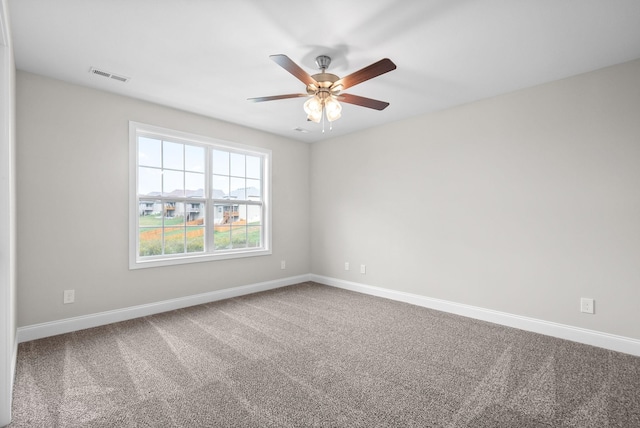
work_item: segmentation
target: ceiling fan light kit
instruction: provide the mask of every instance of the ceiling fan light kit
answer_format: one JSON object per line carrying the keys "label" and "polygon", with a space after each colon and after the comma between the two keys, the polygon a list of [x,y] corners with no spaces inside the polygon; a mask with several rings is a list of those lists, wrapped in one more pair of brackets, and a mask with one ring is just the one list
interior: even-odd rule
{"label": "ceiling fan light kit", "polygon": [[275,62],[297,78],[306,85],[306,94],[290,94],[253,98],[249,98],[250,101],[259,102],[310,96],[302,107],[307,115],[307,120],[317,123],[323,121],[323,133],[325,117],[330,123],[341,117],[342,106],[338,100],[347,103],[382,111],[389,103],[359,96],[341,93],[346,89],[395,69],[396,65],[387,58],[381,60],[349,75],[341,78],[326,71],[332,61],[328,55],[321,55],[316,58],[316,63],[321,72],[311,76],[285,55],[279,54],[269,56]]}

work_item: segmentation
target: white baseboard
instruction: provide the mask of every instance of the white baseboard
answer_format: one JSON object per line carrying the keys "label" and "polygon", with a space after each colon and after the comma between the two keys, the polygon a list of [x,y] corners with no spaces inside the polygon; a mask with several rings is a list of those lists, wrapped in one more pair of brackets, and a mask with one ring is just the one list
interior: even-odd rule
{"label": "white baseboard", "polygon": [[211,302],[274,289],[311,280],[309,274],[302,275],[220,290],[148,304],[103,312],[22,327],[17,328],[17,338],[19,343],[94,327],[169,311]]}
{"label": "white baseboard", "polygon": [[568,340],[633,355],[640,356],[640,340],[561,324],[472,306],[423,296],[404,292],[391,290],[323,276],[311,274],[310,280],[319,283],[371,295],[398,301],[494,323],[506,326]]}
{"label": "white baseboard", "polygon": [[308,281],[314,281],[322,284],[389,299],[511,327],[638,356],[640,356],[640,340],[507,313],[404,292],[398,291],[312,274],[302,275],[231,288],[143,305],[136,306],[17,328],[17,337],[18,343],[99,326],[173,310],[273,289]]}

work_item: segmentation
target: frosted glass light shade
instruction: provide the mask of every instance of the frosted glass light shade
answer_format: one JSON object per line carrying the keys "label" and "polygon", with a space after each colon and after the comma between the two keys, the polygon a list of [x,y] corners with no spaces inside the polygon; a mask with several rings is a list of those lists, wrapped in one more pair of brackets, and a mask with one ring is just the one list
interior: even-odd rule
{"label": "frosted glass light shade", "polygon": [[325,106],[327,118],[330,122],[337,120],[341,117],[341,113],[342,107],[339,102],[332,98],[328,98],[325,102]]}
{"label": "frosted glass light shade", "polygon": [[319,123],[322,117],[322,108],[321,110],[314,112],[309,113],[307,117],[310,120],[316,123]]}
{"label": "frosted glass light shade", "polygon": [[308,100],[304,103],[304,110],[307,114],[311,116],[312,115],[321,114],[323,106],[322,107],[322,102],[316,95]]}

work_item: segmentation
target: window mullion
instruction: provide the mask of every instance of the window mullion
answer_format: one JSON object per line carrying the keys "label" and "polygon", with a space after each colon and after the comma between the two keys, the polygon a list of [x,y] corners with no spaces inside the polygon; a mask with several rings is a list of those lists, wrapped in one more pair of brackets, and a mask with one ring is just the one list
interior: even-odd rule
{"label": "window mullion", "polygon": [[187,243],[188,241],[187,236],[188,226],[187,228],[188,218],[188,206],[189,206],[187,197],[186,178],[187,173],[186,168],[186,144],[182,144],[182,173],[183,190],[184,200],[182,201],[184,225],[183,223],[183,253],[187,255],[188,251]]}
{"label": "window mullion", "polygon": [[213,148],[207,146],[205,153],[205,197],[206,201],[205,206],[205,248],[207,253],[214,253],[214,244],[213,240],[214,234],[214,205],[212,195],[212,188],[211,184],[212,176],[212,158]]}
{"label": "window mullion", "polygon": [[[161,255],[165,255],[165,225],[166,201],[162,198],[161,207],[162,207],[161,216],[162,221],[161,224],[161,232],[160,236],[161,240]],[[164,198],[164,188],[165,184],[164,173],[164,141],[162,138],[160,141],[160,147],[161,155],[160,159],[161,181],[160,193]]]}
{"label": "window mullion", "polygon": [[248,200],[236,199],[212,199],[213,202],[218,203],[229,203],[231,202],[240,204],[255,205],[263,205],[263,201]]}

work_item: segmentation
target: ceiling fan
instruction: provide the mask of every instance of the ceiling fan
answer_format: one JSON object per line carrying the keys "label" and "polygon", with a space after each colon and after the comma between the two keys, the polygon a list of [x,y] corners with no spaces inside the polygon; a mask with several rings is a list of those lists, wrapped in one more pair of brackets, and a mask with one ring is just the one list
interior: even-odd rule
{"label": "ceiling fan", "polygon": [[355,95],[342,93],[342,91],[395,69],[396,65],[389,59],[385,58],[364,68],[342,78],[326,72],[331,62],[331,58],[326,55],[321,55],[316,58],[316,63],[321,73],[310,75],[283,53],[269,56],[275,62],[306,85],[306,94],[289,94],[252,98],[247,99],[254,102],[260,102],[302,97],[311,97],[304,104],[304,111],[308,114],[307,119],[317,123],[325,116],[329,122],[340,119],[342,107],[338,101],[378,110],[384,110],[390,103]]}

